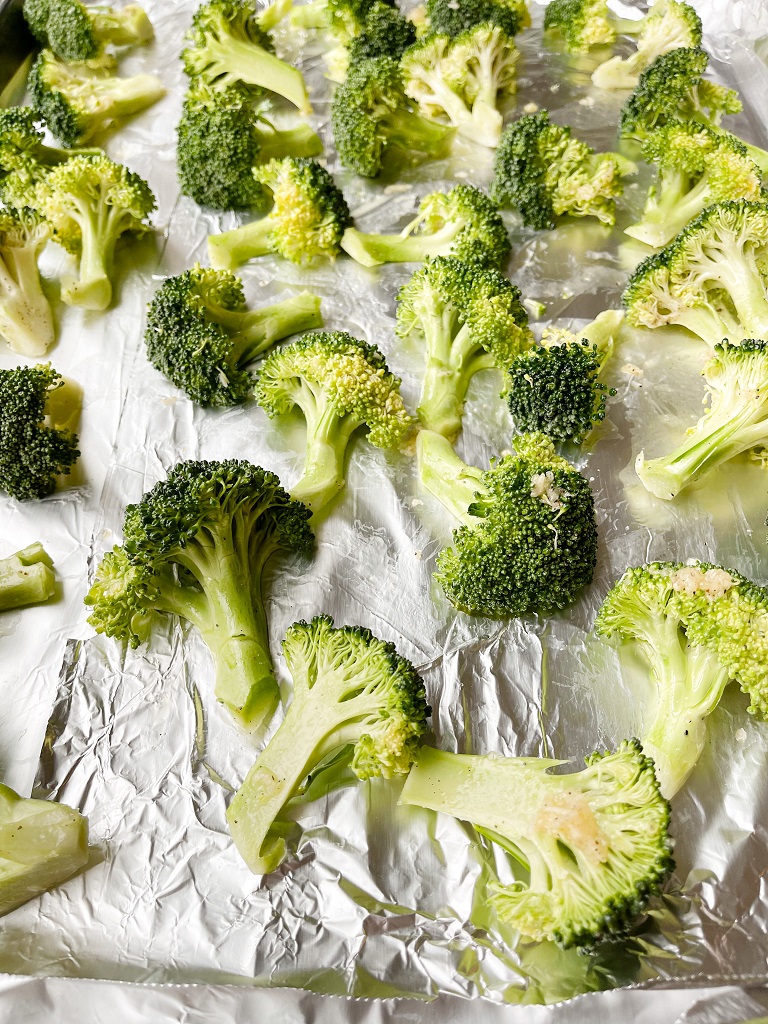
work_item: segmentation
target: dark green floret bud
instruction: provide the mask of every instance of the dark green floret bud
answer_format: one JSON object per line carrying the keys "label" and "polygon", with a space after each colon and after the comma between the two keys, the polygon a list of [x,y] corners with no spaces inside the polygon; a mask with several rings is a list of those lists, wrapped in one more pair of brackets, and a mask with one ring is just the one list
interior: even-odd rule
{"label": "dark green floret bud", "polygon": [[432,32],[454,37],[481,24],[488,24],[500,27],[509,37],[513,37],[519,32],[528,27],[531,22],[526,0],[427,0],[427,14]]}

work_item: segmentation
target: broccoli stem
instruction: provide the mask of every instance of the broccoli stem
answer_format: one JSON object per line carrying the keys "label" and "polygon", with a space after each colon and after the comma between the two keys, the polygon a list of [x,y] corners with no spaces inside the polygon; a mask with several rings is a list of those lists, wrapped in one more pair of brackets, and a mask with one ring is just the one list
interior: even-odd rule
{"label": "broccoli stem", "polygon": [[7,246],[0,254],[0,332],[7,340],[12,350],[30,357],[38,357],[44,354],[55,340],[55,331],[51,307],[43,292],[37,262],[38,246],[31,244],[27,246]]}
{"label": "broccoli stem", "polygon": [[116,240],[113,225],[115,208],[101,201],[94,210],[86,201],[73,198],[81,236],[81,249],[79,267],[79,279],[64,281],[62,289],[62,298],[65,303],[99,311],[109,307],[112,297],[112,286],[109,274],[111,268]]}
{"label": "broccoli stem", "polygon": [[296,28],[317,29],[327,28],[329,24],[327,5],[327,0],[311,0],[311,2],[292,7],[289,19],[291,26]]}
{"label": "broccoli stem", "polygon": [[625,229],[625,233],[655,248],[660,248],[667,244],[695,216],[703,209],[709,190],[709,185],[706,173],[694,187],[690,188],[690,177],[682,171],[662,169],[656,194],[649,198],[641,220]]}
{"label": "broccoli stem", "polygon": [[432,159],[439,159],[449,153],[455,129],[430,120],[415,113],[398,107],[388,111],[378,122],[379,130],[383,132],[389,145],[396,145],[407,153],[414,151],[427,154]]}
{"label": "broccoli stem", "polygon": [[624,320],[624,312],[620,310],[606,310],[601,313],[589,324],[578,333],[578,338],[587,340],[589,344],[597,347],[598,369],[598,377],[602,372],[613,354],[617,335]]}
{"label": "broccoli stem", "polygon": [[464,225],[457,222],[448,223],[439,231],[431,233],[411,234],[415,226],[422,220],[420,216],[400,234],[393,235],[366,234],[354,228],[346,228],[340,246],[354,259],[363,266],[371,267],[386,263],[409,262],[422,262],[428,256],[449,255],[455,240]]}
{"label": "broccoli stem", "polygon": [[319,297],[308,292],[304,292],[264,308],[243,314],[233,313],[226,316],[218,313],[211,318],[238,332],[239,337],[233,348],[232,363],[240,367],[250,363],[281,339],[323,326]]}
{"label": "broccoli stem", "polygon": [[472,332],[466,324],[455,333],[455,315],[444,312],[442,318],[428,317],[422,320],[428,356],[418,410],[419,418],[427,430],[434,431],[452,441],[461,429],[465,398],[471,377],[481,369],[494,367],[493,357],[472,342]]}
{"label": "broccoli stem", "polygon": [[[149,74],[140,74],[125,78],[111,78],[103,80],[94,80],[92,84],[95,99],[109,102],[109,117],[122,118],[143,111],[165,95],[166,89],[159,77]],[[83,138],[93,134],[103,127],[102,121],[95,117],[93,127]]]}
{"label": "broccoli stem", "polygon": [[293,5],[293,0],[274,0],[270,4],[261,10],[257,16],[257,20],[259,27],[265,31],[270,31],[286,17],[292,9]]}
{"label": "broccoli stem", "polygon": [[421,430],[417,437],[417,466],[422,484],[465,526],[477,526],[478,519],[467,511],[478,496],[488,492],[482,480],[483,470],[468,465],[461,460],[446,437],[430,430]]}
{"label": "broccoli stem", "polygon": [[232,75],[246,84],[258,86],[281,96],[298,108],[302,114],[311,114],[312,110],[303,76],[299,70],[253,43],[248,43],[230,36],[223,40],[208,35],[206,42],[205,51],[214,67],[220,68],[220,74]]}
{"label": "broccoli stem", "polygon": [[761,274],[754,257],[743,249],[725,244],[718,246],[718,256],[711,264],[715,278],[727,290],[734,304],[742,332],[739,337],[731,337],[736,344],[744,337],[762,338],[768,334],[768,298]]}
{"label": "broccoli stem", "polygon": [[305,415],[307,443],[304,466],[301,478],[291,490],[291,497],[304,503],[316,514],[328,505],[345,486],[344,466],[346,451],[351,435],[361,422],[351,416],[340,418],[333,405],[326,400],[321,391],[314,392],[310,385],[303,381],[302,386],[303,393],[298,404]]}
{"label": "broccoli stem", "polygon": [[99,43],[110,43],[117,46],[130,45],[143,45],[154,39],[154,29],[144,9],[136,4],[130,4],[120,10],[110,7],[89,9],[94,34]]}
{"label": "broccoli stem", "polygon": [[307,158],[316,156],[323,152],[323,145],[320,138],[308,124],[302,124],[294,128],[261,133],[259,137],[259,160],[264,162],[284,157]]}
{"label": "broccoli stem", "polygon": [[212,268],[232,270],[252,259],[274,252],[272,240],[273,221],[268,214],[264,217],[227,232],[209,236],[208,241],[208,250]]}
{"label": "broccoli stem", "polygon": [[26,606],[48,600],[54,593],[56,584],[51,560],[40,543],[35,543],[9,557],[0,559],[0,611],[16,607]]}

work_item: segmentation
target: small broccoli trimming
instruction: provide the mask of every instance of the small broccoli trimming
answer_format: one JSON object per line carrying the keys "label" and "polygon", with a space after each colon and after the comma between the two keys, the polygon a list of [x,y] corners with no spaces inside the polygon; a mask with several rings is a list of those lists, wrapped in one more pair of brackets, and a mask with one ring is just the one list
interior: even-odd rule
{"label": "small broccoli trimming", "polygon": [[765,667],[768,662],[768,591],[729,569],[695,561],[687,563],[652,563],[627,570],[606,597],[594,626],[598,634],[635,647],[649,664],[654,697],[645,717],[642,742],[644,750],[654,759],[662,793],[669,799],[681,788],[700,757],[706,741],[706,717],[714,711],[727,684],[734,679],[750,698],[749,713],[768,718],[768,690]]}
{"label": "small broccoli trimming", "polygon": [[176,464],[165,481],[158,482],[138,503],[126,507],[123,544],[104,555],[85,603],[93,608],[88,620],[98,632],[126,641],[135,647],[151,638],[154,613],[176,615],[198,629],[213,658],[216,696],[240,723],[254,729],[269,721],[279,697],[272,667],[262,578],[265,565],[278,551],[310,555],[314,536],[308,524],[309,510],[286,493],[275,475],[245,461],[230,460],[218,462],[190,461]]}
{"label": "small broccoli trimming", "polygon": [[577,53],[584,52],[594,47],[612,44],[618,34],[636,34],[640,32],[645,19],[631,20],[619,18],[608,8],[607,0],[550,0],[546,7],[544,15],[544,31],[556,31],[560,33],[568,50]]}
{"label": "small broccoli trimming", "polygon": [[[288,17],[293,28],[327,29],[343,44],[347,44],[362,31],[366,20],[377,0],[310,0],[310,2],[294,6]],[[396,9],[395,0],[383,0],[390,6]]]}
{"label": "small broccoli trimming", "polygon": [[506,850],[529,874],[507,885],[491,883],[487,900],[501,919],[535,941],[552,940],[562,947],[588,948],[624,937],[674,868],[669,833],[670,807],[659,791],[652,762],[636,740],[622,741],[615,753],[595,753],[586,758],[584,770],[552,775],[548,770],[568,762],[546,758],[459,754],[423,747],[402,791],[401,802],[447,813],[473,824],[479,833]]}
{"label": "small broccoli trimming", "polygon": [[427,0],[426,8],[431,31],[437,33],[454,37],[483,24],[498,26],[511,38],[531,24],[530,15],[526,0]]}
{"label": "small broccoli trimming", "polygon": [[248,366],[281,339],[322,326],[319,298],[307,292],[256,310],[247,310],[241,280],[229,272],[197,267],[165,280],[150,302],[145,337],[148,358],[155,367],[194,401],[204,406],[231,406],[246,401],[252,394],[254,380]]}
{"label": "small broccoli trimming", "polygon": [[12,555],[0,558],[0,611],[46,601],[55,593],[56,583],[52,560],[40,543],[34,543]]}
{"label": "small broccoli trimming", "polygon": [[53,492],[60,475],[68,474],[80,455],[77,437],[70,427],[79,412],[82,394],[75,383],[67,381],[48,364],[0,370],[0,489],[19,500],[41,498]]}
{"label": "small broccoli trimming", "polygon": [[275,824],[285,803],[299,792],[302,783],[328,756],[354,744],[352,771],[362,780],[406,774],[414,759],[430,713],[422,680],[411,663],[397,654],[393,645],[379,640],[361,626],[334,628],[332,618],[317,615],[311,622],[297,622],[290,628],[283,642],[284,659],[293,680],[293,699],[280,726],[247,775],[228,808],[227,818],[237,849],[252,872],[263,875],[278,868],[287,847]]}
{"label": "small broccoli trimming", "polygon": [[260,367],[255,393],[258,401],[270,417],[285,415],[296,407],[303,413],[306,424],[306,452],[302,477],[291,490],[292,496],[308,505],[315,514],[321,511],[344,488],[346,451],[356,430],[366,427],[368,442],[380,448],[398,447],[413,423],[399,395],[400,379],[389,372],[385,358],[378,349],[343,332],[314,333],[272,352]]}
{"label": "small broccoli trimming", "polygon": [[361,29],[346,45],[337,46],[324,56],[329,69],[327,77],[332,81],[340,83],[345,80],[350,65],[356,64],[363,60],[388,57],[398,61],[405,50],[416,41],[416,30],[412,22],[403,16],[397,8],[379,0],[375,0],[367,14]]}
{"label": "small broccoli trimming", "polygon": [[515,454],[502,457],[487,472],[463,463],[445,437],[423,429],[417,437],[417,456],[421,482],[462,525],[453,533],[453,546],[443,549],[438,556],[435,576],[450,602],[462,611],[492,618],[505,618],[531,612],[552,613],[571,604],[579,590],[591,581],[596,563],[597,535],[593,495],[586,479],[554,451],[553,443],[542,434],[520,435],[514,439]]}
{"label": "small broccoli trimming", "polygon": [[367,234],[352,228],[346,229],[340,245],[357,262],[368,267],[397,262],[422,262],[426,257],[449,256],[488,267],[500,268],[508,258],[511,248],[509,238],[496,204],[477,188],[467,185],[457,185],[449,193],[435,192],[423,197],[416,217],[398,234]]}
{"label": "small broccoli trimming", "polygon": [[120,46],[145,45],[155,37],[153,27],[143,8],[136,4],[129,4],[121,9],[106,5],[87,6],[78,0],[25,0],[23,8],[25,18],[32,32],[41,44],[51,50],[64,61],[70,62],[90,60],[99,55],[105,44]]}
{"label": "small broccoli trimming", "polygon": [[465,395],[474,374],[485,369],[507,370],[519,353],[533,343],[520,291],[496,270],[484,268],[449,257],[428,259],[398,294],[397,332],[400,337],[415,336],[424,347],[426,363],[418,411],[420,421],[426,427],[452,440],[461,429]]}
{"label": "small broccoli trimming", "polygon": [[38,264],[39,256],[51,235],[51,228],[33,212],[27,209],[19,211],[9,208],[0,212],[0,332],[13,351],[31,357],[38,357],[44,354],[56,338],[51,308],[42,290]]}

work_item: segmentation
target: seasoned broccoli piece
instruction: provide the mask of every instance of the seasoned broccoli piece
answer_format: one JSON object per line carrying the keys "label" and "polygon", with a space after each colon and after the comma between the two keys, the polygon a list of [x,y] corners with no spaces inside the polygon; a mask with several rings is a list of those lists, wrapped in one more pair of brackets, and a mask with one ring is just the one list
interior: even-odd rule
{"label": "seasoned broccoli piece", "polygon": [[58,57],[67,62],[85,61],[98,57],[105,44],[120,46],[144,45],[154,38],[153,27],[143,8],[136,4],[130,4],[120,9],[109,6],[88,7],[78,0],[25,0],[23,10],[30,29],[41,44],[54,52]]}
{"label": "seasoned broccoli piece", "polygon": [[236,229],[208,237],[208,251],[211,264],[218,269],[233,269],[252,259],[275,253],[293,262],[306,265],[318,260],[334,260],[339,252],[342,237],[351,220],[347,204],[329,172],[314,159],[284,158],[256,167],[253,172],[256,180],[271,191],[273,205],[268,215]]}
{"label": "seasoned broccoli piece", "polygon": [[614,638],[639,650],[649,664],[654,696],[644,727],[643,747],[654,760],[662,793],[669,799],[680,789],[698,761],[706,741],[706,717],[714,711],[729,680],[735,680],[750,698],[749,712],[765,719],[768,715],[768,695],[765,666],[768,661],[768,591],[731,570],[695,561],[687,563],[654,563],[627,570],[608,595],[598,615],[595,628],[599,635]]}
{"label": "seasoned broccoli piece", "polygon": [[260,87],[283,97],[305,114],[312,113],[304,79],[300,71],[274,55],[272,43],[267,33],[260,28],[254,5],[248,0],[206,0],[196,11],[188,38],[189,44],[181,54],[186,73],[193,81],[199,79],[205,84],[216,89],[224,89],[238,83]]}
{"label": "seasoned broccoli piece", "polygon": [[431,30],[436,33],[455,37],[482,24],[498,25],[508,37],[512,37],[530,25],[530,15],[526,0],[427,0],[426,8]]}
{"label": "seasoned broccoli piece", "polygon": [[472,377],[481,370],[495,368],[506,371],[519,353],[533,342],[520,291],[496,270],[484,268],[449,257],[428,258],[398,294],[397,332],[400,337],[415,335],[425,350],[426,364],[418,412],[423,426],[452,440],[461,429],[465,396]]}
{"label": "seasoned broccoli piece", "polygon": [[466,465],[454,451],[448,439],[423,429],[417,437],[418,468],[423,485],[463,524],[453,533],[453,547],[444,548],[438,556],[436,577],[451,604],[463,611],[492,618],[503,618],[531,612],[551,613],[572,603],[579,589],[591,581],[596,562],[597,534],[593,497],[588,482],[564,459],[555,454],[552,442],[542,434],[520,435],[514,439],[515,454],[504,456],[487,471]]}
{"label": "seasoned broccoli piece", "polygon": [[541,344],[519,355],[511,364],[508,397],[510,409],[517,429],[523,432],[541,431],[554,440],[581,443],[598,422],[604,420],[607,398],[617,393],[601,382],[600,377],[613,352],[616,337],[623,319],[623,311],[608,310],[602,313],[576,335],[560,330],[545,332]]}
{"label": "seasoned broccoli piece", "polygon": [[164,95],[166,90],[160,79],[153,75],[141,74],[130,77],[121,77],[114,74],[116,64],[113,58],[107,56],[86,62],[65,63],[48,50],[43,50],[35,60],[29,76],[28,85],[34,106],[55,136],[68,146],[75,146],[114,126],[115,122],[148,108]]}
{"label": "seasoned broccoli piece", "polygon": [[88,863],[88,819],[70,807],[47,800],[22,798],[7,786],[0,784],[0,914],[6,914],[39,895],[63,883]]}
{"label": "seasoned broccoli piece", "polygon": [[[377,0],[311,0],[311,2],[292,7],[289,19],[293,28],[328,29],[343,44],[347,44],[362,31],[366,20]],[[384,0],[389,6],[396,8],[395,0]]]}
{"label": "seasoned broccoli piece", "polygon": [[77,385],[64,379],[48,363],[35,366],[21,366],[14,369],[0,369],[0,489],[19,500],[40,498],[54,492],[58,476],[68,474],[79,457],[78,438],[69,426],[79,413],[82,395]]}
{"label": "seasoned broccoli piece", "polygon": [[155,367],[194,401],[204,406],[229,406],[244,402],[251,396],[254,380],[247,367],[280,339],[322,326],[319,298],[307,292],[260,309],[247,311],[241,280],[228,271],[213,270],[196,265],[193,269],[166,279],[150,303],[145,336],[148,358]]}
{"label": "seasoned broccoli piece", "polygon": [[346,79],[335,91],[331,110],[334,139],[339,158],[344,166],[363,176],[374,177],[380,172],[385,156],[395,149],[398,162],[408,159],[438,159],[447,155],[453,139],[454,129],[429,120],[411,110],[406,96],[400,67],[397,61],[388,56],[372,59],[363,59],[350,66]]}
{"label": "seasoned broccoli piece", "polygon": [[761,456],[768,443],[768,341],[749,339],[737,345],[725,341],[715,347],[714,355],[703,368],[702,373],[706,382],[709,405],[705,414],[689,432],[681,445],[668,455],[647,461],[642,451],[636,459],[636,471],[645,487],[660,499],[671,500],[685,488],[714,468],[744,452],[754,450]]}
{"label": "seasoned broccoli piece", "polygon": [[512,250],[507,232],[496,205],[480,190],[468,185],[457,185],[449,193],[433,192],[422,199],[417,215],[399,234],[389,235],[366,234],[354,228],[346,229],[340,245],[357,262],[368,267],[397,262],[420,262],[428,257],[452,255],[462,260],[500,269]]}
{"label": "seasoned broccoli piece", "polygon": [[135,172],[100,155],[91,157],[78,156],[52,169],[37,186],[36,204],[38,211],[52,226],[54,240],[79,259],[79,278],[63,282],[62,298],[66,303],[96,310],[106,309],[111,301],[114,251],[118,240],[125,234],[140,235],[150,230],[146,221],[155,206],[154,197],[146,182]]}
{"label": "seasoned broccoli piece", "polygon": [[401,64],[406,94],[418,103],[420,113],[429,118],[446,117],[459,133],[484,146],[495,149],[501,136],[502,118],[497,105],[500,97],[512,95],[516,90],[515,66],[519,55],[512,39],[498,26],[486,24],[473,28],[453,39],[446,35],[429,35],[409,48],[402,57]]}
{"label": "seasoned broccoli piece", "polygon": [[504,129],[494,162],[494,179],[490,193],[499,205],[518,208],[525,225],[539,229],[554,228],[556,217],[566,214],[577,217],[594,216],[607,226],[615,223],[616,199],[624,193],[621,177],[635,172],[635,165],[614,152],[597,154],[587,144],[573,137],[570,128],[550,123],[548,111],[542,110],[534,114],[524,115]]}
{"label": "seasoned broccoli piece", "polygon": [[658,0],[643,20],[635,52],[626,59],[614,56],[597,67],[592,76],[592,83],[600,89],[634,89],[638,84],[641,73],[661,55],[680,47],[693,48],[700,46],[702,39],[702,27],[700,18],[692,6],[677,0]]}
{"label": "seasoned broccoli piece", "polygon": [[385,358],[378,349],[343,332],[311,334],[270,354],[260,368],[255,392],[258,401],[270,417],[285,415],[297,406],[306,420],[306,453],[302,477],[290,491],[293,497],[309,506],[316,515],[344,488],[346,451],[354,434],[359,428],[366,427],[369,442],[379,448],[393,448],[401,443],[412,423],[400,396],[400,379],[389,372]]}
{"label": "seasoned broccoli piece", "polygon": [[737,344],[745,337],[768,337],[768,293],[766,286],[768,247],[768,204],[740,200],[715,204],[708,207],[666,247],[642,261],[631,276],[622,297],[630,325],[652,328],[673,324],[685,328],[713,347],[725,338]]}
{"label": "seasoned broccoli piece", "polygon": [[13,351],[31,357],[40,357],[53,344],[55,333],[51,308],[42,290],[38,265],[39,256],[51,235],[51,228],[30,210],[17,211],[9,208],[0,212],[0,333],[6,340]]}
{"label": "seasoned broccoli piece", "polygon": [[363,60],[388,57],[398,61],[405,50],[416,41],[416,27],[394,7],[380,0],[375,0],[371,7],[359,32],[345,45],[337,46],[324,56],[329,69],[327,77],[332,81],[340,83],[345,80],[350,64],[356,64]]}
{"label": "seasoned broccoli piece", "polygon": [[285,130],[275,130],[256,107],[245,89],[236,85],[220,91],[213,90],[201,83],[195,83],[185,97],[178,133],[177,164],[181,191],[200,204],[223,210],[266,209],[270,204],[269,192],[253,175],[254,168],[275,158],[316,156],[323,151],[322,142],[309,125],[304,124]]}
{"label": "seasoned broccoli piece", "polygon": [[567,762],[548,758],[465,755],[423,747],[402,791],[401,802],[443,812],[472,823],[482,835],[501,846],[528,874],[510,884],[491,883],[487,900],[502,920],[533,940],[553,940],[563,948],[580,947],[587,949],[625,936],[674,867],[669,834],[670,807],[659,791],[652,763],[636,740],[622,741],[615,753],[594,753],[585,759],[586,769],[566,774],[550,774],[549,770]]}
{"label": "seasoned broccoli piece", "polygon": [[550,0],[546,7],[544,15],[544,31],[556,31],[560,33],[569,51],[578,53],[587,51],[594,47],[612,44],[615,40],[617,34],[636,34],[641,31],[645,19],[631,20],[618,18],[608,7],[607,0]]}
{"label": "seasoned broccoli piece", "polygon": [[272,667],[262,580],[265,565],[277,551],[310,554],[314,536],[308,524],[310,510],[288,496],[275,475],[243,460],[180,462],[136,504],[126,507],[123,545],[104,555],[84,603],[94,608],[88,620],[100,634],[128,641],[134,648],[151,637],[154,612],[178,616],[197,628],[213,656],[216,698],[226,705],[239,723],[255,729],[269,721],[279,698]]}
{"label": "seasoned broccoli piece", "polygon": [[0,559],[0,611],[46,601],[55,593],[56,581],[53,569],[53,563],[40,542],[30,545],[14,554]]}

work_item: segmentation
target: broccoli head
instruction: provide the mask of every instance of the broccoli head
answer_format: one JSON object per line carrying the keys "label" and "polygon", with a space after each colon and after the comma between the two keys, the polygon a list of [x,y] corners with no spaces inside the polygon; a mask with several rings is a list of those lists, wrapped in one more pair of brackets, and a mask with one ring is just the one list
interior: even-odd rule
{"label": "broccoli head", "polygon": [[544,18],[544,31],[556,31],[560,33],[567,49],[571,52],[584,52],[594,47],[609,45],[615,41],[617,33],[636,34],[641,30],[644,19],[630,21],[616,17],[608,7],[607,0],[550,0],[545,9]]}
{"label": "broccoli head", "polygon": [[31,210],[15,210],[10,207],[0,213],[0,333],[6,340],[13,351],[31,357],[42,356],[56,339],[51,308],[42,290],[38,265],[39,256],[51,235],[51,228]]}
{"label": "broccoli head", "polygon": [[512,37],[530,25],[530,15],[526,0],[427,0],[426,8],[431,30],[436,33],[455,37],[482,24],[499,26],[507,36]]}
{"label": "broccoli head", "polygon": [[88,7],[78,0],[25,0],[23,10],[30,29],[41,44],[66,62],[86,61],[98,57],[105,44],[120,46],[144,45],[154,39],[154,30],[143,8],[136,4],[129,4],[121,9],[109,6]]}
{"label": "broccoli head", "polygon": [[47,601],[55,593],[56,583],[52,560],[40,543],[34,543],[12,555],[0,559],[0,611]]}
{"label": "broccoli head", "polygon": [[360,31],[345,45],[339,45],[324,55],[329,70],[327,77],[332,81],[340,83],[345,80],[350,65],[354,65],[364,60],[386,57],[398,61],[405,50],[416,41],[416,29],[412,22],[401,14],[397,8],[379,0],[375,0],[368,12]]}
{"label": "broccoli head", "polygon": [[[328,29],[342,45],[347,45],[363,31],[367,19],[373,8],[379,0],[311,0],[311,2],[293,7],[290,14],[290,24],[295,28]],[[395,0],[382,0],[389,6],[396,10]]]}

